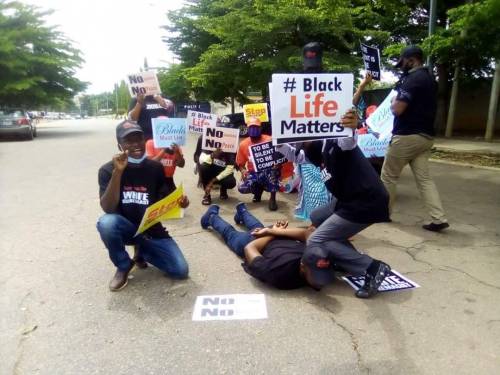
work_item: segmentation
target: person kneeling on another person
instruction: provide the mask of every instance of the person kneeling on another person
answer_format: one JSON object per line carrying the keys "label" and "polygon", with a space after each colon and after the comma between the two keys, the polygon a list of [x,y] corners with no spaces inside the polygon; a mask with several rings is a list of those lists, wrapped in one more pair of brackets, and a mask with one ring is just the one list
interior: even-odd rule
{"label": "person kneeling on another person", "polygon": [[220,185],[220,200],[228,200],[228,189],[233,189],[236,185],[234,174],[235,154],[224,152],[219,149],[211,151],[202,150],[202,136],[200,136],[198,140],[197,147],[194,156],[194,160],[197,166],[200,177],[200,181],[204,190],[204,196],[202,200],[202,205],[209,205],[212,203],[211,192],[215,184]]}
{"label": "person kneeling on another person", "polygon": [[[166,184],[162,165],[158,162],[146,158],[144,133],[140,126],[128,119],[117,125],[116,136],[120,153],[114,156],[112,160],[101,167],[98,173],[100,204],[105,213],[97,222],[97,228],[111,260],[117,269],[115,274],[109,285],[110,291],[118,291],[127,285],[129,273],[135,265],[141,268],[147,267],[147,262],[155,266],[174,279],[185,279],[188,275],[188,265],[182,253],[177,244],[160,223],[154,225],[143,233],[135,235],[146,209],[172,192]],[[137,245],[137,252],[132,260],[125,249],[125,245]],[[183,196],[180,201],[180,206],[184,208],[190,205],[187,197]]]}

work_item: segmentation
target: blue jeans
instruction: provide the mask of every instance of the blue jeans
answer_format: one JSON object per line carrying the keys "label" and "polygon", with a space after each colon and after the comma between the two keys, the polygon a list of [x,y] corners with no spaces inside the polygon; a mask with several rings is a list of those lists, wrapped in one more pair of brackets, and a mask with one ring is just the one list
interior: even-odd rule
{"label": "blue jeans", "polygon": [[109,256],[114,265],[120,270],[124,271],[130,268],[132,261],[124,247],[127,245],[138,245],[140,253],[144,260],[158,268],[172,278],[181,279],[187,278],[189,269],[186,261],[180,249],[176,243],[172,238],[151,238],[146,235],[140,234],[135,237],[133,237],[137,229],[136,226],[124,217],[117,214],[105,214],[98,219],[97,226],[101,238],[109,252]]}
{"label": "blue jeans", "polygon": [[227,246],[236,254],[241,257],[244,257],[244,247],[256,238],[249,233],[255,229],[265,227],[262,223],[249,212],[246,210],[241,213],[241,218],[245,227],[248,228],[246,232],[239,231],[216,214],[211,217],[211,225],[215,231],[217,231],[222,237]]}

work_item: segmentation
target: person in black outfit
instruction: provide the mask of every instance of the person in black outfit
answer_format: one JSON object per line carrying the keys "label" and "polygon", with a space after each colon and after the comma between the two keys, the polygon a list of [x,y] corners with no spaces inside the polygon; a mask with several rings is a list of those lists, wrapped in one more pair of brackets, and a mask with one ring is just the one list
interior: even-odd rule
{"label": "person in black outfit", "polygon": [[147,96],[140,94],[133,98],[132,98],[129,104],[129,119],[137,122],[143,130],[145,139],[148,140],[153,138],[152,130],[152,119],[160,117],[175,117],[175,107],[172,101],[160,95],[149,95]]}

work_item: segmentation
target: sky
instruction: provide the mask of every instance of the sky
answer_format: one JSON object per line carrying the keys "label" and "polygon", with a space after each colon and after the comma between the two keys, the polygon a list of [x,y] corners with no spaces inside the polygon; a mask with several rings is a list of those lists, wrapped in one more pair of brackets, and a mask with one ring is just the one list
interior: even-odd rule
{"label": "sky", "polygon": [[183,4],[183,0],[87,0],[83,1],[67,0],[22,0],[23,3],[34,5],[42,9],[53,9],[54,13],[45,17],[47,25],[55,26],[74,42],[74,46],[81,50],[85,61],[76,74],[78,78],[89,83],[86,93],[95,94],[107,91],[112,91],[115,84],[126,78],[127,74],[136,73],[143,66],[145,57],[150,67],[164,67],[173,62],[174,55],[168,50],[167,45],[161,41],[162,36],[167,36],[167,31],[160,28],[168,22],[166,15],[168,11],[180,8]]}

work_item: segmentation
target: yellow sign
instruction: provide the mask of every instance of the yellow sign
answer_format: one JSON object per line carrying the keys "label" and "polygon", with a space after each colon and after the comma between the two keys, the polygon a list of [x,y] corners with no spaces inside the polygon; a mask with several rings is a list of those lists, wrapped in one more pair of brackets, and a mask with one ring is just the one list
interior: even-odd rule
{"label": "yellow sign", "polygon": [[256,103],[254,104],[248,104],[243,106],[244,115],[245,123],[247,123],[250,118],[250,117],[254,117],[258,118],[261,122],[267,122],[269,121],[267,109],[267,103]]}
{"label": "yellow sign", "polygon": [[184,214],[184,209],[180,207],[180,201],[184,195],[182,183],[175,191],[161,200],[148,207],[145,212],[137,231],[134,237],[148,229],[155,224],[164,220],[182,218]]}

